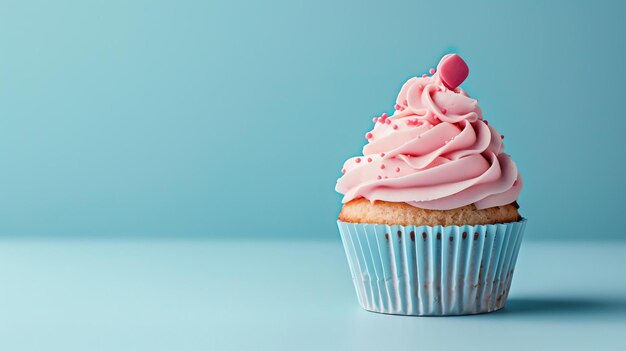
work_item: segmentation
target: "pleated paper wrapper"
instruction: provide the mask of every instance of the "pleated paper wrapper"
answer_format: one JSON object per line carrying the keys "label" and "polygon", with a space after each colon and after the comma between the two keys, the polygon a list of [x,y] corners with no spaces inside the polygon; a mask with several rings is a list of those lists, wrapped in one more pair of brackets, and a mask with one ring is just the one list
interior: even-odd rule
{"label": "pleated paper wrapper", "polygon": [[502,224],[451,226],[397,226],[349,223],[337,221],[359,303],[364,309],[375,312],[390,314],[424,316],[435,316],[477,314],[495,311],[504,307],[510,288],[516,261],[526,224],[526,220]]}

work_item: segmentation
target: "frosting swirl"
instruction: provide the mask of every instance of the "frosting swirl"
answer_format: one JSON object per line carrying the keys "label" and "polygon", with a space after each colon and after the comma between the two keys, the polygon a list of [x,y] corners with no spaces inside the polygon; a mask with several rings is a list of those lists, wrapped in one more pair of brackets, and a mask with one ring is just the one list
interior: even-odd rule
{"label": "frosting swirl", "polygon": [[405,202],[416,207],[440,210],[451,209],[473,204],[479,209],[509,204],[516,200],[522,188],[522,181],[515,164],[504,151],[501,135],[482,118],[482,113],[475,99],[470,98],[461,88],[449,86],[441,75],[447,72],[442,65],[448,54],[439,64],[437,72],[431,76],[415,77],[408,80],[402,87],[396,101],[396,112],[391,116],[384,115],[374,119],[376,125],[366,136],[368,143],[363,149],[363,156],[350,158],[345,163],[342,171],[344,175],[337,181],[336,190],[344,195],[343,203],[362,197],[374,201]]}

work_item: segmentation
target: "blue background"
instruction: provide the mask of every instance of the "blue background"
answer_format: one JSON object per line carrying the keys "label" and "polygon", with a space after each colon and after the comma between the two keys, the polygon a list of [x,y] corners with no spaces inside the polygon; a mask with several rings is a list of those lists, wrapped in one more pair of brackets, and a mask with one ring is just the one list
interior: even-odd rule
{"label": "blue background", "polygon": [[396,1],[392,2],[326,1],[308,2],[275,0],[270,3],[247,1],[0,1],[0,46],[0,234],[24,236],[150,237],[177,236],[233,238],[338,238],[335,220],[342,198],[333,189],[344,159],[360,152],[373,116],[392,111],[396,94],[406,78],[427,72],[446,53],[459,52],[470,65],[470,76],[463,87],[480,102],[486,118],[505,135],[506,148],[520,168],[527,184],[520,200],[522,213],[530,219],[526,239],[624,239],[622,232],[587,228],[608,228],[623,215],[625,196],[623,138],[626,121],[622,105],[626,76],[624,2],[533,2],[529,3]]}

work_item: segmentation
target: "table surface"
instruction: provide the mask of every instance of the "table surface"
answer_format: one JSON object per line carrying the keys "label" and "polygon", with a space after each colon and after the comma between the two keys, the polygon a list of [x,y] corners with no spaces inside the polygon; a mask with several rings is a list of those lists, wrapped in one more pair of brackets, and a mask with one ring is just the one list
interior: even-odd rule
{"label": "table surface", "polygon": [[382,315],[364,311],[358,305],[340,241],[325,242],[247,241],[103,239],[2,239],[0,243],[2,287],[0,291],[0,350],[339,350],[420,349],[499,349],[512,350],[561,349],[578,350],[623,348],[626,340],[626,244],[554,243],[523,243],[509,299],[505,310],[486,315],[451,317],[411,317]]}

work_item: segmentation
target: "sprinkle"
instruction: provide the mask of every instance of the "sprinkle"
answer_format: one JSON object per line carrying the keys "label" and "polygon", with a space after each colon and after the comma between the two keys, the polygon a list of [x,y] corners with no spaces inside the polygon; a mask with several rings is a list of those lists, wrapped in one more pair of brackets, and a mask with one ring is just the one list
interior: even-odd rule
{"label": "sprinkle", "polygon": [[367,162],[372,162],[372,159],[371,158],[367,158]]}
{"label": "sprinkle", "polygon": [[385,169],[385,165],[383,164],[381,164],[380,168],[383,169]]}
{"label": "sprinkle", "polygon": [[400,172],[400,168],[398,166],[395,171],[398,172]]}
{"label": "sprinkle", "polygon": [[435,73],[435,69],[434,68],[430,68],[429,72],[431,75]]}
{"label": "sprinkle", "polygon": [[386,119],[388,117],[387,113],[384,113],[380,116],[384,119]]}
{"label": "sprinkle", "polygon": [[402,107],[398,104],[396,104],[394,108],[396,109],[394,110],[400,110],[401,108]]}
{"label": "sprinkle", "polygon": [[504,135],[499,136],[502,138],[500,139],[504,139]]}
{"label": "sprinkle", "polygon": [[374,135],[370,132],[369,132],[364,136],[368,139],[371,139],[373,136]]}
{"label": "sprinkle", "polygon": [[391,120],[390,119],[386,119],[385,123],[388,125],[391,124]]}
{"label": "sprinkle", "polygon": [[411,119],[407,121],[407,125],[415,125],[415,126],[419,125],[420,121],[416,118],[415,119]]}
{"label": "sprinkle", "polygon": [[345,168],[344,170],[343,168],[341,172],[343,173],[341,174],[343,174],[347,173],[346,172]]}
{"label": "sprinkle", "polygon": [[385,156],[385,153],[381,153],[380,156],[383,157]]}
{"label": "sprinkle", "polygon": [[356,163],[360,163],[361,162],[361,158],[356,158],[355,161]]}
{"label": "sprinkle", "polygon": [[442,114],[446,114],[447,113],[447,109],[445,108],[441,108],[441,112]]}
{"label": "sprinkle", "polygon": [[378,119],[377,117],[377,122],[383,123],[383,120],[380,116]]}
{"label": "sprinkle", "polygon": [[394,131],[395,130],[399,128],[398,127],[395,123],[393,126]]}
{"label": "sprinkle", "polygon": [[377,176],[378,181],[379,180],[383,178],[379,175],[380,176]]}
{"label": "sprinkle", "polygon": [[376,123],[378,119],[379,118],[375,117],[371,120],[375,123]]}
{"label": "sprinkle", "polygon": [[427,74],[423,74],[422,77],[425,78],[429,76]]}
{"label": "sprinkle", "polygon": [[418,84],[418,89],[423,90],[424,88],[425,87],[421,84]]}

